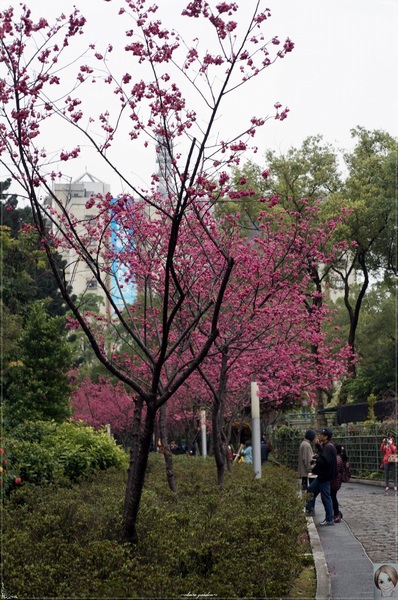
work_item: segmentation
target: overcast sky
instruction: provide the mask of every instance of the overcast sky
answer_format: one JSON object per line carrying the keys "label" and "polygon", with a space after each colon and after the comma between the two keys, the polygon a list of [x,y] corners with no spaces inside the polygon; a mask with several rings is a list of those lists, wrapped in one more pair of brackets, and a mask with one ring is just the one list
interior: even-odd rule
{"label": "overcast sky", "polygon": [[[257,158],[258,162],[266,150],[271,149],[283,153],[291,146],[298,147],[308,135],[322,134],[325,140],[340,148],[348,149],[352,147],[350,129],[358,125],[371,129],[383,129],[398,137],[398,92],[397,65],[398,0],[268,0],[267,6],[271,9],[272,17],[266,25],[270,36],[277,35],[282,40],[289,36],[295,44],[294,51],[269,69],[259,84],[249,87],[246,96],[240,99],[229,117],[232,124],[243,106],[250,107],[251,113],[258,115],[265,109],[268,114],[276,100],[291,109],[288,118],[282,122],[269,120],[257,140],[261,150]],[[34,15],[49,17],[63,11],[67,13],[75,3],[87,17],[89,34],[99,42],[111,42],[117,31],[117,9],[121,0],[82,0],[78,2],[71,0],[26,0]],[[86,169],[94,175],[111,183],[113,192],[121,192],[118,181],[108,173],[92,155],[86,155],[74,163],[61,163],[62,170],[70,173],[72,179],[80,176]],[[182,0],[157,0],[166,16],[177,14],[186,3]],[[139,161],[150,159],[148,154],[144,157],[135,155],[128,166],[129,176],[141,177],[143,170]],[[188,41],[197,32],[189,30],[180,32]],[[242,0],[245,6],[254,7],[254,0]],[[54,136],[57,132],[51,131],[47,135]]]}

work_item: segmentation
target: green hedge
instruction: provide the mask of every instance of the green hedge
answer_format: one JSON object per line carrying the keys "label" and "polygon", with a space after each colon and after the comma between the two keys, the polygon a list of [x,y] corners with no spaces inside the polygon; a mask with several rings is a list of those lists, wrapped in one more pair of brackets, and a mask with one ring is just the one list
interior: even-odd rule
{"label": "green hedge", "polygon": [[125,486],[125,471],[113,469],[69,488],[44,488],[28,485],[12,494],[4,509],[3,570],[4,591],[7,595],[22,598],[179,598],[187,594],[210,594],[218,598],[256,598],[288,596],[292,584],[304,565],[302,538],[306,528],[302,500],[298,497],[295,474],[284,468],[267,465],[260,480],[254,480],[252,468],[244,464],[235,464],[222,492],[216,485],[214,461],[207,459],[182,456],[174,458],[179,491],[174,495],[167,487],[163,461],[160,455],[151,454],[138,525],[139,544],[133,549],[118,542]]}
{"label": "green hedge", "polygon": [[113,467],[127,466],[127,457],[125,453],[105,431],[97,431],[78,422],[67,422],[60,424],[50,421],[25,422],[14,429],[10,434],[5,437],[4,449],[7,462],[3,475],[3,494],[8,495],[16,486],[16,477],[20,485],[31,483],[42,486],[63,482],[68,483],[77,481],[81,478],[90,474]]}

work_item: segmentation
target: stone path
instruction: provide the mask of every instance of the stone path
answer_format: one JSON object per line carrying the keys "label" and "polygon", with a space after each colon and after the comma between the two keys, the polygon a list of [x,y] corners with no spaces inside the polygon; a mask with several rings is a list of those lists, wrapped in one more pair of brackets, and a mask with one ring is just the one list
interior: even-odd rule
{"label": "stone path", "polygon": [[317,573],[317,585],[316,600],[373,600],[375,591],[374,578],[374,564],[398,564],[398,495],[391,491],[386,497],[384,487],[372,485],[365,482],[353,481],[343,485],[338,493],[340,508],[344,516],[343,522],[332,527],[320,527],[318,523],[324,518],[324,510],[321,502],[317,500],[314,517],[309,519],[309,530]]}
{"label": "stone path", "polygon": [[390,490],[388,495],[384,495],[384,487],[360,483],[350,482],[342,485],[338,493],[339,504],[346,523],[357,540],[361,543],[372,562],[377,563],[398,563],[398,495]]}

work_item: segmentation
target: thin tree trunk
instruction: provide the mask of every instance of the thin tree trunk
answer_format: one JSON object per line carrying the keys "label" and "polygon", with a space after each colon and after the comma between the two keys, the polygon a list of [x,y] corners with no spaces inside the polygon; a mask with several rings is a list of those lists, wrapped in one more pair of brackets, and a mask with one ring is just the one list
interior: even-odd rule
{"label": "thin tree trunk", "polygon": [[217,481],[220,486],[223,486],[225,481],[226,455],[226,444],[223,440],[222,425],[226,393],[227,381],[227,367],[228,357],[226,351],[222,355],[222,359],[219,386],[213,402],[212,419],[214,453],[217,470]]}
{"label": "thin tree trunk", "polygon": [[[356,340],[356,335],[362,303],[366,293],[369,283],[369,279],[367,267],[365,260],[366,254],[359,253],[358,257],[358,261],[362,268],[364,279],[359,291],[355,305],[353,310],[349,304],[349,297],[347,291],[345,294],[344,301],[349,313],[350,325],[348,341],[353,357],[355,356]],[[354,358],[349,361],[349,373],[351,377],[355,378],[357,373],[356,370],[356,363]]]}
{"label": "thin tree trunk", "polygon": [[[322,281],[318,269],[313,266],[310,270],[311,278],[318,292],[315,298],[313,298],[311,305],[306,303],[308,312],[310,312],[314,309],[319,310],[323,304],[323,298]],[[320,413],[319,411],[324,409],[322,389],[318,387],[316,390],[316,404],[317,410],[316,419],[317,427],[322,428],[326,427],[327,421],[324,413]],[[318,366],[319,362],[319,348],[317,344],[313,344],[311,347],[311,351],[315,358],[315,365]],[[318,323],[318,332],[320,332],[320,326]]]}
{"label": "thin tree trunk", "polygon": [[231,431],[232,425],[230,420],[228,424],[227,434],[225,437],[225,453],[226,465],[228,472],[232,472],[232,458],[230,457],[229,448],[230,443],[231,439]]}
{"label": "thin tree trunk", "polygon": [[225,479],[225,454],[222,450],[222,445],[220,425],[220,402],[215,400],[213,404],[212,415],[213,448],[217,471],[217,481],[218,485],[223,486]]}
{"label": "thin tree trunk", "polygon": [[323,402],[323,393],[322,389],[318,388],[316,390],[316,403],[317,411],[316,420],[317,426],[320,430],[321,429],[327,426],[327,421],[326,417],[324,413],[319,411],[323,410],[324,407]]}

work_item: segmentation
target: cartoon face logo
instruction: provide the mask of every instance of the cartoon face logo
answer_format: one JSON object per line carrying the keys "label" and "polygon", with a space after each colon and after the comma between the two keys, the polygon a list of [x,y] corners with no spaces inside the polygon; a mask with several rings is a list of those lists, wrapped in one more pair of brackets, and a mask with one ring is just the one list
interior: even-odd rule
{"label": "cartoon face logo", "polygon": [[396,587],[398,582],[398,573],[394,566],[385,564],[387,565],[382,565],[375,571],[374,576],[374,583],[376,587],[375,592],[375,598],[379,597],[384,598],[390,598],[397,597],[396,591]]}

